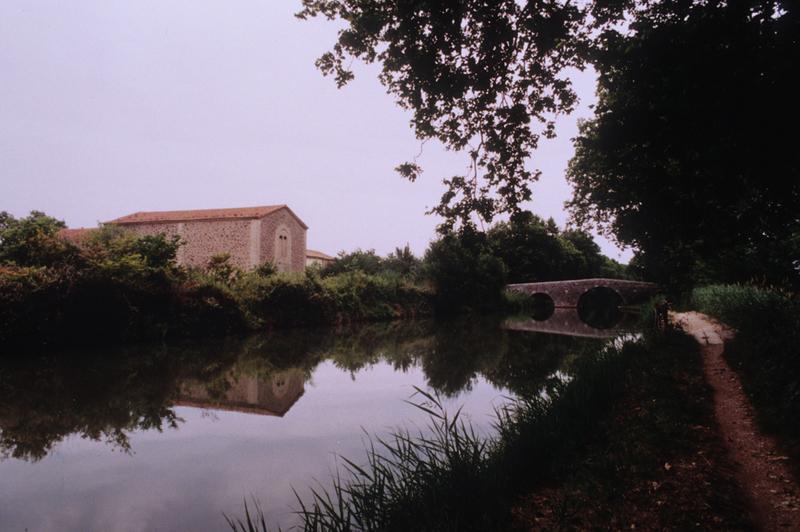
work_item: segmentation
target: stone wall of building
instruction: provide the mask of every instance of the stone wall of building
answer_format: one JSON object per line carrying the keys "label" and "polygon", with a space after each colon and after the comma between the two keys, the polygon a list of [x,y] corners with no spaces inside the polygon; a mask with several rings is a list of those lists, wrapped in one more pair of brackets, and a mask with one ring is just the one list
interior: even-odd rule
{"label": "stone wall of building", "polygon": [[185,243],[179,248],[177,259],[179,264],[186,266],[205,267],[212,256],[221,253],[228,253],[231,257],[231,263],[242,269],[251,269],[250,240],[250,230],[251,220],[198,220],[184,222],[129,224],[123,226],[141,235],[152,235],[163,233],[167,236],[179,235]]}
{"label": "stone wall of building", "polygon": [[[304,271],[306,263],[306,230],[287,209],[282,209],[265,217],[261,221],[261,262],[272,262],[281,271],[289,271],[300,272]],[[282,256],[279,237],[282,233],[288,236],[288,256]]]}
{"label": "stone wall of building", "polygon": [[[122,225],[122,227],[139,235],[144,236],[155,236],[162,233],[166,235],[169,238],[176,235],[179,235],[179,223],[147,223],[145,224],[128,224]],[[177,262],[182,265],[183,245],[178,249],[177,256]]]}
{"label": "stone wall of building", "polygon": [[187,266],[205,267],[213,254],[228,253],[231,257],[231,263],[242,269],[246,270],[265,262],[273,262],[280,271],[304,271],[306,263],[306,230],[287,209],[282,209],[260,219],[196,220],[181,222],[163,222],[123,224],[127,229],[141,235],[155,235],[163,232],[167,237],[179,235],[185,243],[179,248],[177,259],[179,264]]}
{"label": "stone wall of building", "polygon": [[204,220],[200,221],[188,221],[183,223],[183,231],[181,235],[184,240],[182,262],[188,266],[205,266],[213,255],[224,253],[230,254],[230,263],[242,269],[248,269],[252,267],[250,260],[250,220]]}

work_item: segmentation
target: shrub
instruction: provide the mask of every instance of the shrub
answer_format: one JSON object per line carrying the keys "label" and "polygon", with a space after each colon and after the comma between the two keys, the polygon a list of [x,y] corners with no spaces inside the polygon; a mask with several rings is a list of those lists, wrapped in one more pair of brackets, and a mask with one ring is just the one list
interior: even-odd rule
{"label": "shrub", "polygon": [[364,251],[359,248],[354,251],[349,253],[343,251],[339,253],[336,260],[331,263],[324,266],[321,272],[323,276],[330,276],[345,273],[360,272],[372,275],[378,275],[383,269],[383,259],[372,249]]}
{"label": "shrub", "polygon": [[0,214],[0,264],[8,264],[12,263],[21,266],[47,266],[64,263],[76,258],[78,251],[76,247],[57,236],[58,231],[66,226],[63,222],[38,211],[33,211],[25,218],[17,219],[3,210]]}
{"label": "shrub", "polygon": [[492,254],[484,234],[473,232],[465,232],[461,234],[449,234],[432,243],[424,258],[425,272],[434,288],[436,309],[439,313],[452,314],[466,310],[481,311],[492,311],[501,308],[503,304],[503,289],[506,283],[506,269],[503,261]]}
{"label": "shrub", "polygon": [[231,256],[229,253],[220,253],[212,256],[209,260],[206,266],[206,273],[215,281],[222,284],[229,284],[236,280],[241,275],[241,271],[234,265],[230,262]]}
{"label": "shrub", "polygon": [[428,314],[430,295],[427,291],[403,281],[359,272],[345,273],[322,278],[311,271],[304,274],[280,274],[267,277],[256,275],[245,275],[237,285],[235,289],[247,311],[269,326],[289,326],[356,321],[370,321],[391,319]]}

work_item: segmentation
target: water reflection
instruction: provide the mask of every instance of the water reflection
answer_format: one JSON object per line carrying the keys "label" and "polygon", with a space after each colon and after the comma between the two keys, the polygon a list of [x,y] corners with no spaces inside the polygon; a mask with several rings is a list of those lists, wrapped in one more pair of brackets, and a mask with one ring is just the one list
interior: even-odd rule
{"label": "water reflection", "polygon": [[637,327],[639,318],[637,314],[624,311],[618,307],[604,307],[591,309],[571,308],[556,308],[548,318],[543,320],[538,317],[519,316],[507,319],[503,324],[507,329],[567,336],[599,339],[612,338],[633,330]]}
{"label": "water reflection", "polygon": [[[582,353],[595,350],[598,344],[577,338],[522,334],[499,327],[497,322],[480,320],[439,323],[382,324],[341,331],[296,331],[237,340],[222,340],[201,345],[140,347],[7,358],[0,376],[0,452],[3,456],[36,461],[46,456],[55,444],[73,433],[130,452],[129,433],[136,430],[164,430],[177,428],[181,421],[173,407],[184,406],[283,417],[303,395],[306,383],[319,363],[328,360],[336,367],[352,374],[381,362],[402,373],[417,366],[423,370],[427,387],[449,397],[469,391],[478,379],[485,379],[495,387],[519,395],[535,392],[547,377]],[[552,332],[553,318],[535,328],[519,325],[506,325],[512,329]],[[583,334],[575,322],[562,321],[560,327],[573,327],[573,334],[593,338],[602,336]]]}
{"label": "water reflection", "polygon": [[443,393],[452,409],[465,405],[464,414],[488,431],[495,400],[538,393],[544,384],[570,374],[574,362],[607,342],[606,338],[543,334],[503,328],[500,320],[461,320],[443,323],[382,324],[335,331],[304,330],[192,344],[22,355],[3,358],[0,378],[0,529],[46,530],[183,530],[224,528],[221,513],[235,511],[246,496],[257,495],[274,524],[285,526],[292,522],[293,487],[300,489],[326,477],[335,464],[334,454],[361,456],[363,429],[377,434],[407,422],[425,424],[424,415],[404,403],[416,386]]}
{"label": "water reflection", "polygon": [[564,307],[554,307],[552,299],[545,294],[535,294],[530,297],[530,310],[526,316],[519,316],[506,320],[503,327],[514,330],[601,339],[615,337],[638,328],[638,313],[623,309],[622,297],[613,289],[601,286],[590,289],[581,296],[576,308]]}
{"label": "water reflection", "polygon": [[282,417],[304,393],[305,376],[299,369],[294,368],[278,372],[266,377],[255,375],[237,375],[233,371],[225,380],[225,387],[221,390],[211,389],[202,382],[190,382],[181,386],[176,405],[208,409],[232,411]]}

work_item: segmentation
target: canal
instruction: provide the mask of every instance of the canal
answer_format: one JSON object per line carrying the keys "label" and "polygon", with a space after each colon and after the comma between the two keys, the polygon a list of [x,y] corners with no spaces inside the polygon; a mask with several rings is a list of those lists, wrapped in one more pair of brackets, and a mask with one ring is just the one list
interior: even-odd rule
{"label": "canal", "polygon": [[339,330],[300,330],[235,339],[213,340],[195,344],[146,346],[39,353],[18,353],[4,359],[0,373],[0,530],[193,530],[226,528],[223,514],[241,515],[244,499],[257,498],[271,524],[291,525],[296,501],[292,487],[302,495],[318,482],[325,486],[340,457],[363,458],[366,434],[385,435],[401,425],[425,432],[426,414],[413,406],[416,387],[440,395],[449,411],[463,406],[463,412],[479,432],[490,435],[495,411],[516,397],[538,393],[547,382],[569,373],[575,360],[597,353],[621,328],[596,329],[561,311],[549,319],[473,320],[379,324]]}

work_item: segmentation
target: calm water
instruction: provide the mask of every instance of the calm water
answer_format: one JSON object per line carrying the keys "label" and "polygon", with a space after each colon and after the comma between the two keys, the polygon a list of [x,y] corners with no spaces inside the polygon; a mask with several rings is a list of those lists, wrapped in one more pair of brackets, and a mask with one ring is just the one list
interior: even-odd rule
{"label": "calm water", "polygon": [[[416,387],[442,394],[450,410],[461,406],[479,431],[490,432],[494,409],[514,396],[534,393],[558,371],[568,372],[574,359],[597,351],[611,333],[583,327],[568,314],[542,322],[527,320],[504,323],[490,321],[378,325],[343,331],[304,331],[190,345],[128,348],[6,357],[0,368],[0,530],[185,530],[226,529],[222,513],[241,515],[243,498],[257,497],[272,523],[292,524],[293,485],[302,495],[316,479],[325,484],[339,456],[363,457],[364,433],[385,434],[400,425],[417,425],[424,431],[425,415],[408,403]],[[581,337],[565,336],[572,329]]]}

